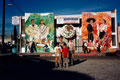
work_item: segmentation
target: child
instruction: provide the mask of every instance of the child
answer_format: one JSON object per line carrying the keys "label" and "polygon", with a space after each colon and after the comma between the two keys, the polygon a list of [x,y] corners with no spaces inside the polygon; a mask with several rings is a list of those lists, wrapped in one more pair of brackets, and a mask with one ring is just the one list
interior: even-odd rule
{"label": "child", "polygon": [[58,67],[58,63],[59,63],[59,67],[61,67],[61,52],[62,50],[60,46],[59,47],[59,43],[57,43],[55,49],[55,67]]}
{"label": "child", "polygon": [[68,67],[68,61],[69,51],[67,47],[66,48],[66,44],[65,43],[62,50],[63,62],[63,67],[66,67],[64,66]]}
{"label": "child", "polygon": [[71,38],[68,44],[69,50],[71,56],[70,59],[71,65],[73,65],[74,56],[75,50],[75,46],[73,42],[72,43],[72,39]]}

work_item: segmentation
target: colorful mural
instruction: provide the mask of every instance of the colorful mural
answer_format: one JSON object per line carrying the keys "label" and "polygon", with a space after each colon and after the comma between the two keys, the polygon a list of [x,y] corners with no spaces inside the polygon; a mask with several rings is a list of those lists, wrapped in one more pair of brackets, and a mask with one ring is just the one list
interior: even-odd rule
{"label": "colorful mural", "polygon": [[26,44],[25,42],[26,48],[26,52],[32,52],[30,53],[39,52],[53,52],[54,50],[53,51],[54,47],[54,15],[49,13],[40,14],[26,13],[25,16],[25,34]]}
{"label": "colorful mural", "polygon": [[97,51],[99,52],[103,52],[110,48],[112,45],[112,38],[111,23],[111,18],[110,14],[111,16],[110,12],[100,12],[96,13],[82,13],[82,37],[83,43],[86,43],[86,47],[87,47],[89,51],[95,52]]}

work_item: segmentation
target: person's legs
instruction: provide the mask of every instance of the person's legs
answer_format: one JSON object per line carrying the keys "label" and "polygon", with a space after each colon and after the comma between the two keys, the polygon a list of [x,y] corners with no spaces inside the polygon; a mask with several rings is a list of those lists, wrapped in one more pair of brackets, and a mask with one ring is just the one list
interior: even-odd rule
{"label": "person's legs", "polygon": [[59,56],[59,67],[61,67],[61,56]]}
{"label": "person's legs", "polygon": [[36,46],[34,46],[34,51],[37,52]]}
{"label": "person's legs", "polygon": [[84,46],[84,54],[86,54],[86,51]]}
{"label": "person's legs", "polygon": [[63,69],[65,66],[65,58],[63,58]]}
{"label": "person's legs", "polygon": [[63,58],[61,54],[61,65],[63,68]]}
{"label": "person's legs", "polygon": [[68,67],[68,58],[66,58],[66,67]]}
{"label": "person's legs", "polygon": [[31,53],[33,53],[33,47],[31,45]]}
{"label": "person's legs", "polygon": [[85,54],[87,54],[87,47],[85,47]]}
{"label": "person's legs", "polygon": [[91,38],[92,43],[94,40],[93,33],[91,33],[92,38],[91,36],[92,40]]}
{"label": "person's legs", "polygon": [[71,58],[72,60],[71,56],[72,58],[72,53],[73,52],[69,51],[69,64],[71,64]]}
{"label": "person's legs", "polygon": [[93,33],[90,33],[90,39],[93,43],[94,38],[93,37]]}
{"label": "person's legs", "polygon": [[71,65],[73,65],[74,57],[74,52],[73,50],[71,55],[72,55],[71,61]]}
{"label": "person's legs", "polygon": [[103,31],[103,38],[105,34],[105,31]]}
{"label": "person's legs", "polygon": [[104,38],[103,37],[103,35],[101,31],[100,33],[100,39]]}
{"label": "person's legs", "polygon": [[90,39],[90,32],[88,32],[88,43]]}
{"label": "person's legs", "polygon": [[58,67],[58,58],[59,57],[55,56],[55,67]]}
{"label": "person's legs", "polygon": [[73,55],[72,53],[71,61],[71,65],[73,65]]}
{"label": "person's legs", "polygon": [[104,36],[105,34],[104,30],[103,32],[100,32],[100,36],[99,36],[101,40]]}

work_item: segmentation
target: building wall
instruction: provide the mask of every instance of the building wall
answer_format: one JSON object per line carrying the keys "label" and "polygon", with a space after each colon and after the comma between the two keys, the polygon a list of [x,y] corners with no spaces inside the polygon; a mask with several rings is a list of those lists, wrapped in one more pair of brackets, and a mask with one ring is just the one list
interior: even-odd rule
{"label": "building wall", "polygon": [[111,14],[112,22],[111,20],[112,26],[112,48],[118,48],[117,39],[117,10],[116,9],[112,11]]}
{"label": "building wall", "polygon": [[[112,47],[110,48],[118,48],[118,45],[117,42],[118,44],[117,39],[118,41],[117,36],[117,15],[116,17],[117,13],[116,15],[117,11],[115,8],[115,10],[111,12],[111,16],[112,20],[111,18],[112,28]],[[77,36],[76,39],[73,40],[77,47],[76,48],[76,52],[81,52],[82,50],[82,32],[81,34],[82,30],[81,26],[76,26],[75,29],[78,30],[79,29],[78,33],[79,32],[78,38]],[[21,21],[22,19],[21,23],[20,28],[21,26],[20,30],[21,28],[21,53],[25,53],[25,45],[24,47],[25,41],[25,35],[24,30],[25,32],[24,27],[24,21],[25,17],[23,17],[25,16],[21,17]],[[58,15],[56,16],[55,14],[54,19],[66,17],[66,18],[68,17],[71,18],[69,17],[74,18],[78,18],[82,20],[82,15]],[[59,42],[58,36],[59,38],[58,32],[59,31],[55,30],[55,37],[57,42]],[[68,40],[64,39],[65,42],[68,42]],[[57,26],[58,27],[63,27],[61,26]],[[83,22],[79,23],[82,24],[82,23]],[[55,24],[55,29],[56,27],[56,26]]]}
{"label": "building wall", "polygon": [[[82,27],[81,23],[82,25],[82,19],[81,21],[82,16],[80,15],[57,15],[59,16],[55,16],[56,24],[55,25],[56,33],[55,37],[56,35],[56,41],[59,42],[59,37],[62,36],[63,36],[63,40],[66,44],[67,43],[69,42],[69,38],[72,38],[73,39],[73,43],[74,43],[76,48],[76,52],[82,52],[82,29],[81,31]],[[64,29],[66,25],[67,27],[68,25],[72,26],[74,29],[72,30],[75,30],[76,34],[73,38],[72,36],[68,38],[67,38],[62,35],[64,33]]]}

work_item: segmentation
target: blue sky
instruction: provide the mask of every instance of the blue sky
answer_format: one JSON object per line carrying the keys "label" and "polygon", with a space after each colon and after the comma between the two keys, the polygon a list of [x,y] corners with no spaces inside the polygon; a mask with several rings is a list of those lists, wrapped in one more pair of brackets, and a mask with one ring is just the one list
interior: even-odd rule
{"label": "blue sky", "polygon": [[[17,15],[17,11],[16,6],[18,6],[20,10],[18,11],[20,12],[18,12],[20,16],[24,16],[24,13],[41,13],[52,12],[56,15],[63,15],[61,14],[66,15],[77,14],[81,14],[81,12],[98,12],[107,11],[111,11],[116,8],[117,10],[117,21],[120,22],[120,7],[119,5],[120,1],[118,0],[6,0],[6,15],[5,13],[6,21],[6,29],[5,27],[6,33],[4,34],[10,34],[13,29],[13,26],[11,24],[11,18],[12,16],[16,16]],[[1,28],[2,30],[2,1],[4,0],[0,0],[0,35],[2,31]],[[8,6],[7,4],[13,4],[12,6]]]}

